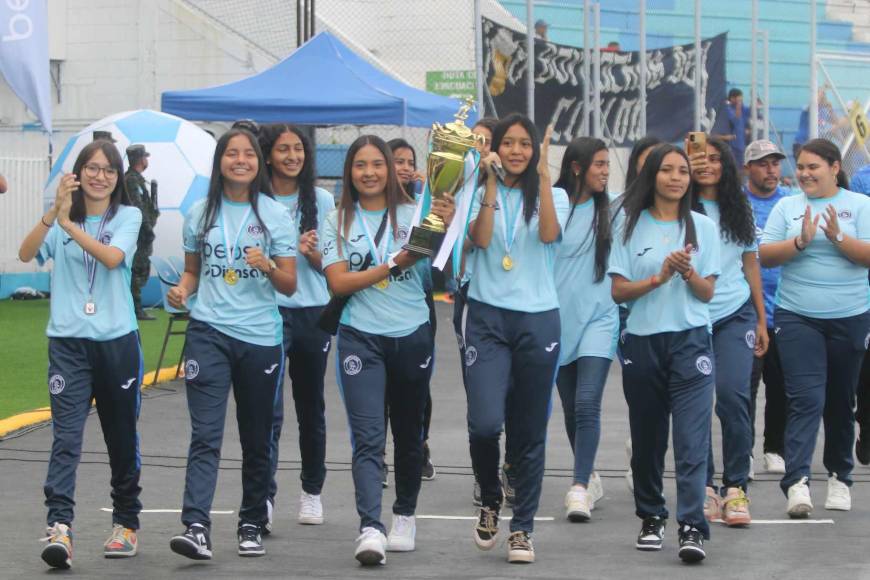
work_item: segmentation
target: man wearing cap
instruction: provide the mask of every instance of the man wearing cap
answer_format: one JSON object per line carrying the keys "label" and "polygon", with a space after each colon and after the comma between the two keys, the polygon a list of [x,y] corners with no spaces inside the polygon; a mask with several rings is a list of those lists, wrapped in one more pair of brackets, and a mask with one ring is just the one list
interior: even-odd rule
{"label": "man wearing cap", "polygon": [[113,137],[111,131],[96,130],[92,132],[92,136],[94,141],[99,140],[106,140],[112,143],[118,142]]}
{"label": "man wearing cap", "polygon": [[[768,473],[785,473],[784,452],[784,437],[786,414],[786,404],[783,373],[776,347],[776,335],[773,322],[774,301],[780,277],[780,268],[762,268],[761,273],[769,340],[769,348],[764,357],[755,359],[751,379],[751,423],[754,431],[756,400],[760,379],[764,378],[766,403],[764,414],[763,464]],[[781,162],[786,156],[776,144],[768,140],[757,140],[747,146],[744,153],[745,165],[744,169],[748,180],[744,190],[752,206],[756,223],[756,233],[759,243],[770,212],[780,199],[791,194],[789,190],[780,186]]]}
{"label": "man wearing cap", "polygon": [[535,37],[544,40],[548,40],[547,36],[548,32],[548,24],[544,19],[540,19],[535,22],[534,29],[535,33]]}
{"label": "man wearing cap", "polygon": [[129,166],[125,176],[125,184],[132,204],[139,208],[142,214],[142,223],[139,234],[137,248],[134,258],[132,268],[131,291],[134,303],[137,320],[154,320],[154,317],[144,310],[141,303],[141,289],[146,284],[150,274],[150,256],[152,252],[152,245],[155,238],[154,230],[159,212],[156,204],[156,200],[152,199],[147,183],[142,173],[148,166],[148,159],[150,155],[142,144],[132,144],[126,150]]}

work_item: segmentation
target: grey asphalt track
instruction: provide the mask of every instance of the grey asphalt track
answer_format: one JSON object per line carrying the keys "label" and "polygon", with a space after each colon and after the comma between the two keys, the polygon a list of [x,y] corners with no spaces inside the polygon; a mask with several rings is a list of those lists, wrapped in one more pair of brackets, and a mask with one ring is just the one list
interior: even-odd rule
{"label": "grey asphalt track", "polygon": [[[537,522],[534,538],[538,563],[528,566],[508,566],[503,541],[491,552],[477,551],[471,539],[472,520],[418,519],[416,552],[389,555],[386,567],[362,570],[352,558],[358,523],[354,506],[347,424],[331,365],[327,377],[328,476],[323,494],[326,522],[320,526],[302,526],[295,523],[296,503],[300,489],[297,437],[291,396],[282,444],[275,532],[266,539],[267,556],[243,560],[235,554],[236,513],[240,499],[240,451],[232,403],[229,409],[220,477],[213,509],[233,512],[213,517],[214,560],[200,564],[171,553],[168,538],[182,529],[178,513],[143,513],[139,556],[123,561],[103,559],[101,547],[111,528],[109,486],[109,469],[98,421],[93,416],[88,422],[78,479],[73,570],[67,573],[49,571],[39,557],[45,517],[42,490],[51,438],[49,426],[0,442],[0,579],[68,575],[84,578],[408,578],[569,578],[574,579],[729,578],[870,578],[870,509],[870,468],[856,467],[852,512],[824,511],[825,475],[818,452],[814,467],[813,520],[832,519],[833,523],[760,523],[785,519],[785,501],[775,476],[764,474],[757,462],[757,478],[751,489],[753,527],[741,531],[714,524],[712,541],[707,544],[708,558],[701,566],[686,566],[677,559],[675,521],[667,531],[662,553],[641,553],[633,547],[639,523],[623,477],[627,463],[624,448],[628,426],[618,366],[615,362],[604,395],[602,440],[596,465],[603,478],[605,497],[598,505],[589,524],[572,524],[563,518],[563,497],[570,484],[572,460],[556,392],[547,448],[547,469],[538,517],[554,519]],[[431,435],[432,456],[438,471],[436,480],[423,483],[417,515],[473,517],[472,484],[465,423],[465,398],[459,375],[459,360],[450,320],[452,306],[438,304],[439,327],[435,374],[432,384],[434,407]],[[189,426],[183,383],[177,381],[145,391],[140,422],[143,461],[142,498],[146,510],[180,508]],[[666,492],[673,513],[675,495],[670,454]],[[389,525],[389,508],[394,494],[392,485],[384,493],[384,521]],[[719,441],[718,420],[714,420],[715,442]],[[761,442],[756,442],[756,456],[761,456]],[[717,466],[721,469],[720,452],[716,447]]]}

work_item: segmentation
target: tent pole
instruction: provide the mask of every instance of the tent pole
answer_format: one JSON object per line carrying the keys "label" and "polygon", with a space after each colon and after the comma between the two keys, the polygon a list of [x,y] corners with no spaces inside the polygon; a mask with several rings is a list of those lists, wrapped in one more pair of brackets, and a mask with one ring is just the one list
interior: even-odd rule
{"label": "tent pole", "polygon": [[302,22],[304,15],[302,9],[302,0],[296,0],[296,13],[297,43],[297,49],[302,43]]}
{"label": "tent pole", "polygon": [[534,61],[535,35],[533,9],[534,7],[534,0],[526,0],[527,53],[527,115],[534,124],[535,119],[534,86]]}
{"label": "tent pole", "polygon": [[315,0],[310,0],[310,36],[313,37],[316,33],[316,28],[315,23],[316,25],[315,10]]}
{"label": "tent pole", "polygon": [[309,0],[304,0],[304,41],[306,42],[310,39],[309,16]]}

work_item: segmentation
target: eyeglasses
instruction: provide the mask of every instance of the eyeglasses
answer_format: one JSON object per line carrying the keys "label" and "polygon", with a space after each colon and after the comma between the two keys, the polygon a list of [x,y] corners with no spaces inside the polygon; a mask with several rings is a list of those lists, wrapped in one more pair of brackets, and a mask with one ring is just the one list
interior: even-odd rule
{"label": "eyeglasses", "polygon": [[112,167],[101,167],[95,164],[86,164],[83,169],[85,176],[92,178],[98,177],[101,170],[107,179],[115,179],[118,175],[118,171]]}

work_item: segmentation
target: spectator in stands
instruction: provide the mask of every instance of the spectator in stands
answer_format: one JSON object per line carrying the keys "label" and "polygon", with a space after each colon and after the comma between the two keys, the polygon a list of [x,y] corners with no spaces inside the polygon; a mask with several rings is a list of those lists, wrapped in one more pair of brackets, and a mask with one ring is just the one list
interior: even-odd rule
{"label": "spectator in stands", "polygon": [[610,41],[606,47],[602,49],[602,52],[619,52],[621,49],[619,41]]}
{"label": "spectator in stands", "polygon": [[[852,175],[850,182],[851,187],[849,188],[853,191],[867,195],[870,195],[870,164],[869,164],[862,167]],[[2,192],[3,183],[2,180],[2,176],[0,176],[0,192]]]}
{"label": "spectator in stands", "polygon": [[0,194],[5,193],[8,189],[8,184],[6,179],[1,173],[0,176]]}
{"label": "spectator in stands", "polygon": [[548,24],[545,20],[540,19],[535,22],[534,29],[535,33],[535,37],[544,40],[548,40]]}
{"label": "spectator in stands", "polygon": [[742,167],[744,163],[744,153],[747,137],[750,127],[750,110],[743,102],[743,94],[741,90],[737,88],[733,88],[728,92],[727,121],[728,134],[721,136],[723,140],[727,141],[736,160],[738,167]]}

